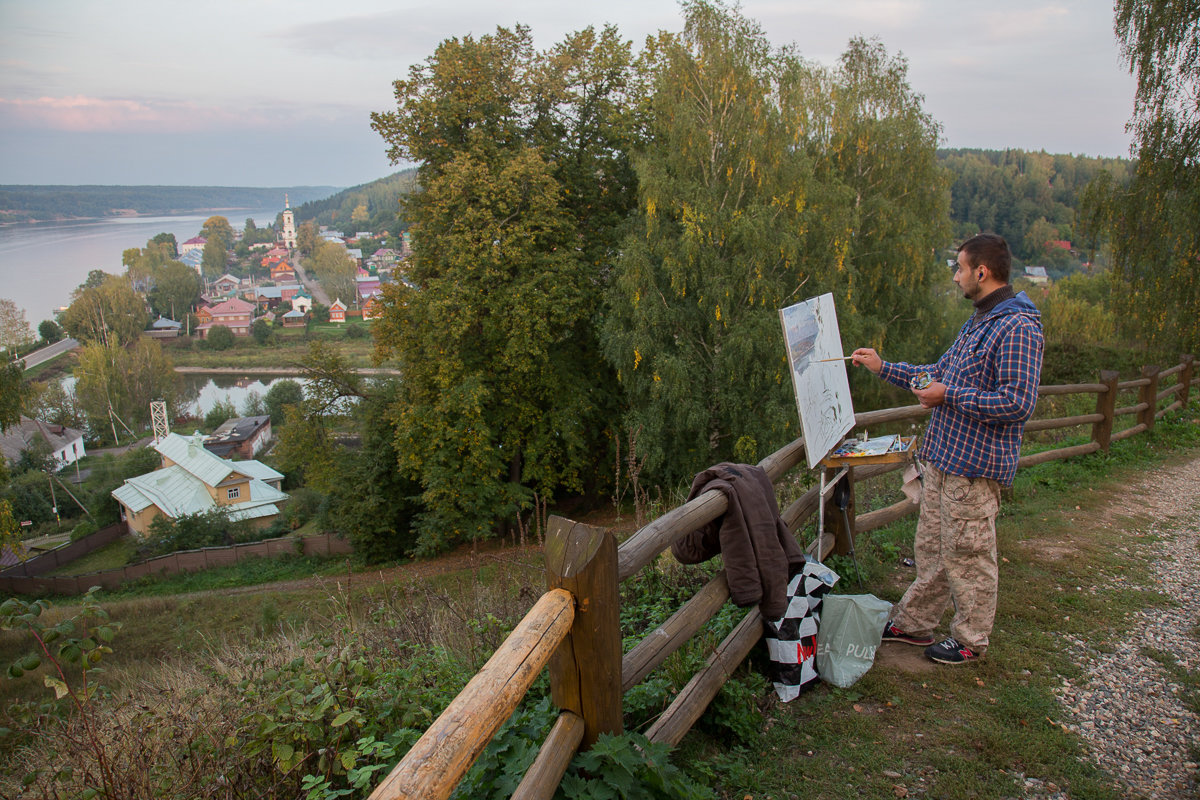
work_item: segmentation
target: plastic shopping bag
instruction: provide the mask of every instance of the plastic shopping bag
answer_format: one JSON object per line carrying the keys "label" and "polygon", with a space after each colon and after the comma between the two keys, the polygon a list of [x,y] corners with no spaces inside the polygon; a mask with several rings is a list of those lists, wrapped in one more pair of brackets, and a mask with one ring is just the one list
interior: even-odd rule
{"label": "plastic shopping bag", "polygon": [[881,642],[882,631],[891,609],[891,604],[872,595],[828,595],[823,598],[820,623],[817,638],[816,668],[821,680],[842,688],[851,686],[872,667],[876,651]]}

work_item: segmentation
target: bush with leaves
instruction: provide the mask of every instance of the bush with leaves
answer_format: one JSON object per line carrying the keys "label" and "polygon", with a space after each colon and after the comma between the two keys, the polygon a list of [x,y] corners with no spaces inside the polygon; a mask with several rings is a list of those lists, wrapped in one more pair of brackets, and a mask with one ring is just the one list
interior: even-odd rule
{"label": "bush with leaves", "polygon": [[284,408],[288,405],[297,405],[303,402],[304,394],[301,384],[291,378],[274,381],[268,389],[264,398],[266,413],[271,415],[272,426],[278,426],[284,422]]}
{"label": "bush with leaves", "polygon": [[217,401],[214,405],[205,415],[204,421],[205,427],[213,431],[226,421],[238,417],[238,412],[236,407],[230,398],[227,395],[223,400]]}
{"label": "bush with leaves", "polygon": [[223,351],[233,347],[235,340],[235,336],[231,329],[223,325],[215,325],[209,329],[205,339],[208,349],[212,350]]}
{"label": "bush with leaves", "polygon": [[251,333],[255,341],[259,345],[265,345],[270,341],[272,334],[272,328],[270,323],[264,318],[260,318],[255,320],[251,327]]}
{"label": "bush with leaves", "polygon": [[219,506],[205,511],[182,515],[173,519],[165,515],[159,515],[150,523],[148,539],[137,555],[139,559],[185,550],[233,545],[231,544],[257,540],[264,537],[246,521],[233,521],[226,510]]}
{"label": "bush with leaves", "polygon": [[357,323],[352,322],[347,325],[344,331],[344,338],[351,340],[356,340],[366,338],[367,332],[363,326]]}

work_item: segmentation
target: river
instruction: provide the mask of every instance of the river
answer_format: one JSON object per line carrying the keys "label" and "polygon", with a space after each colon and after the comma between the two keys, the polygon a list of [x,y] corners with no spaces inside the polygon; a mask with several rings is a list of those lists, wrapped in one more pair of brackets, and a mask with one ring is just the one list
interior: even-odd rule
{"label": "river", "polygon": [[[281,380],[292,380],[303,386],[307,385],[307,379],[296,376],[247,374],[243,375],[213,375],[188,373],[180,376],[181,389],[185,413],[201,419],[220,402],[229,401],[241,415],[247,400],[253,391],[263,398],[272,385]],[[62,379],[63,386],[69,391],[74,392],[74,376],[67,376]]]}
{"label": "river", "polygon": [[[174,234],[179,244],[195,236],[212,213],[195,213],[186,215],[109,218],[36,223],[19,223],[0,226],[0,297],[9,299],[26,312],[26,318],[35,332],[40,321],[53,318],[56,309],[69,303],[71,293],[94,268],[117,274],[123,273],[122,255],[125,249],[145,246],[148,240],[163,232]],[[235,229],[242,230],[247,218],[253,218],[258,227],[273,225],[282,204],[277,208],[214,212],[226,217]]]}

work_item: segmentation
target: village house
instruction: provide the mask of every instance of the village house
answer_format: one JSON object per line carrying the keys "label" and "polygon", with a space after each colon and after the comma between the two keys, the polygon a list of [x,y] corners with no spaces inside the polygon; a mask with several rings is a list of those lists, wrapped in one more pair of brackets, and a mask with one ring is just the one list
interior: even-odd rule
{"label": "village house", "polygon": [[347,306],[338,298],[329,308],[329,321],[335,323],[342,323],[346,322],[346,316]]}
{"label": "village house", "polygon": [[359,274],[356,278],[356,289],[357,299],[360,305],[369,297],[379,292],[381,283],[380,278],[377,276]]}
{"label": "village house", "polygon": [[144,332],[148,337],[162,339],[179,337],[182,333],[182,323],[169,319],[160,317],[151,324],[151,327]]}
{"label": "village house", "polygon": [[130,479],[111,493],[120,505],[122,518],[135,535],[145,538],[154,519],[161,515],[174,519],[219,508],[226,510],[233,521],[250,520],[258,528],[269,526],[280,513],[279,505],[289,498],[278,488],[283,478],[282,474],[257,461],[228,461],[205,449],[202,434],[186,437],[172,433],[153,446],[162,457],[161,469]]}
{"label": "village house", "polygon": [[307,320],[307,312],[296,309],[294,309],[283,314],[281,318],[283,327],[287,328],[298,327],[305,327]]}
{"label": "village house", "polygon": [[[201,338],[206,338],[209,331],[217,325],[223,325],[229,328],[234,334],[243,336],[248,335],[256,306],[238,298],[231,298],[206,309],[207,315],[211,321],[198,324],[196,330]],[[199,311],[196,317],[200,317]]]}
{"label": "village house", "polygon": [[277,263],[270,267],[270,279],[277,284],[284,283],[293,283],[296,279],[296,275],[294,269],[290,263],[284,260]]}
{"label": "village house", "polygon": [[205,448],[224,459],[237,455],[244,459],[253,459],[273,438],[270,415],[229,419],[204,440]]}
{"label": "village house", "polygon": [[290,298],[291,305],[294,310],[298,310],[306,314],[311,312],[313,303],[313,299],[307,290],[301,289]]}
{"label": "village house", "polygon": [[15,464],[20,458],[22,453],[35,444],[39,437],[46,442],[54,459],[56,468],[60,468],[76,461],[86,455],[82,431],[56,424],[45,422],[21,415],[17,424],[6,429],[0,436],[0,452],[9,464]]}
{"label": "village house", "polygon": [[362,320],[372,320],[381,317],[383,310],[381,296],[378,292],[368,297],[362,304]]}
{"label": "village house", "polygon": [[185,255],[192,251],[202,251],[207,243],[207,239],[201,236],[197,236],[187,240],[179,245],[179,252],[181,256]]}
{"label": "village house", "polygon": [[241,283],[240,279],[229,274],[225,274],[213,281],[212,285],[212,289],[215,294],[222,296],[229,296],[236,292]]}

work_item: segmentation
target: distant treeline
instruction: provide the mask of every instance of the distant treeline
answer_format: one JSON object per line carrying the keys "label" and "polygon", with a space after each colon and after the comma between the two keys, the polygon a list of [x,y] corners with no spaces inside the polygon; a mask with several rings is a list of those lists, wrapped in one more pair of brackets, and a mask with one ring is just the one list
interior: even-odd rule
{"label": "distant treeline", "polygon": [[285,192],[293,206],[332,195],[340,189],[329,186],[302,186],[263,188],[247,187],[187,186],[107,186],[95,185],[73,186],[0,185],[0,222],[38,221],[71,218],[100,218],[133,213],[155,215],[177,214],[220,209],[258,209],[278,206],[282,211]]}

